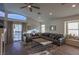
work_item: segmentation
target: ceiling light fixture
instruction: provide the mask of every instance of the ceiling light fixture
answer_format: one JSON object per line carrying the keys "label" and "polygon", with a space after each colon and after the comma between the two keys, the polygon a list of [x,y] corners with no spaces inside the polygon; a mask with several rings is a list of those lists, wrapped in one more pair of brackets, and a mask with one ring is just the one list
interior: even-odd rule
{"label": "ceiling light fixture", "polygon": [[75,3],[74,5],[73,3],[72,7],[76,7]]}
{"label": "ceiling light fixture", "polygon": [[52,15],[51,11],[49,14],[50,15]]}
{"label": "ceiling light fixture", "polygon": [[28,5],[29,8],[31,8],[31,5]]}

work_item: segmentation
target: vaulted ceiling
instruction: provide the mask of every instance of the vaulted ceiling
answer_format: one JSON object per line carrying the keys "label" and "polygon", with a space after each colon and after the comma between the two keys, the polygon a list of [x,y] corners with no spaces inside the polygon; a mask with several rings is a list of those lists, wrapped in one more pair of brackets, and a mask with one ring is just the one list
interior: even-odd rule
{"label": "vaulted ceiling", "polygon": [[[26,4],[20,3],[8,3],[10,4],[6,3],[4,5],[5,7],[8,11],[9,12],[17,13],[25,16],[30,17],[34,19],[39,21],[43,21],[51,19],[53,20],[54,18],[58,18],[63,17],[75,15],[79,14],[79,4],[75,4],[76,6],[77,7],[73,7],[71,6],[75,3],[63,3],[65,4],[57,3],[41,3],[33,4],[40,7],[39,11],[38,9],[34,9],[33,7],[33,12],[30,12],[28,9],[28,8],[21,9],[20,7],[24,6]],[[36,14],[39,12],[40,12],[40,14]],[[49,14],[50,14],[50,15],[49,16]]]}

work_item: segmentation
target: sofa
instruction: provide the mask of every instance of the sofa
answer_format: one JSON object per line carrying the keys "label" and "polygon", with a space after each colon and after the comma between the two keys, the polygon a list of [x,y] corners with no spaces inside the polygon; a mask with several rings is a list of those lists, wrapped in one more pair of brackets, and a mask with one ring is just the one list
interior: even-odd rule
{"label": "sofa", "polygon": [[24,34],[23,35],[23,41],[27,42],[31,42],[32,40],[40,37],[39,33],[34,33],[36,34],[32,33],[26,33]]}
{"label": "sofa", "polygon": [[79,40],[78,39],[70,38],[65,40],[66,42],[66,44],[71,45],[77,47],[79,47]]}
{"label": "sofa", "polygon": [[52,41],[52,43],[59,46],[64,44],[65,39],[64,38],[63,34],[51,33],[38,33],[32,34],[33,33],[29,34],[24,34],[25,38],[26,36],[25,41],[28,42],[29,42],[33,40],[34,39],[39,38],[43,38],[47,40]]}
{"label": "sofa", "polygon": [[51,33],[42,33],[41,37],[45,39],[49,40],[53,42],[53,44],[60,45],[64,44],[65,40],[63,34]]}

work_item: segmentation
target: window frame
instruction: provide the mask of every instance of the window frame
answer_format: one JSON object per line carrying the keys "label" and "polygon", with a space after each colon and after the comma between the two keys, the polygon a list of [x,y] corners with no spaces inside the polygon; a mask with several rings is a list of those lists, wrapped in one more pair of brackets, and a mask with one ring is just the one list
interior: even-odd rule
{"label": "window frame", "polygon": [[[23,20],[24,22],[27,18],[25,16],[18,14],[12,13],[8,13],[7,17],[8,16],[8,19],[20,20],[21,22]],[[17,18],[16,17],[19,16],[26,18],[25,19],[21,19]],[[11,15],[12,16],[13,14],[13,17],[12,18],[8,15]],[[15,15],[17,16],[15,17],[14,18]]]}
{"label": "window frame", "polygon": [[[23,15],[15,13],[8,13],[7,15],[8,20],[11,20],[12,18],[12,21],[26,21],[27,19],[27,17]],[[0,17],[0,18],[4,18],[5,16],[5,12],[0,10],[0,15],[3,15],[1,16]],[[13,14],[19,16],[19,17],[15,18],[17,17],[13,17],[11,18],[8,16],[9,14]],[[19,18],[20,16],[22,18]]]}
{"label": "window frame", "polygon": [[[79,36],[79,21],[70,21],[72,22],[67,22],[67,26],[66,31],[67,29],[67,34],[69,35],[69,31],[68,33],[69,30],[75,31],[78,31],[78,35],[76,35],[74,36]],[[68,23],[78,23],[78,29],[68,29]],[[75,34],[71,34],[73,37],[74,35]]]}

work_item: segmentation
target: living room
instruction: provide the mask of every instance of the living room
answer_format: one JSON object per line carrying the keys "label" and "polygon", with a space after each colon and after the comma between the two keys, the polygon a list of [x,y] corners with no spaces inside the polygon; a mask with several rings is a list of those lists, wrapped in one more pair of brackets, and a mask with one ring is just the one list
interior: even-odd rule
{"label": "living room", "polygon": [[78,55],[79,53],[79,36],[78,38],[79,34],[79,4],[77,3],[18,3],[20,4],[16,3],[12,3],[8,4],[9,3],[3,3],[5,4],[0,4],[0,19],[4,22],[3,25],[4,23],[3,27],[4,26],[1,30],[3,34],[1,40],[2,44],[1,42],[2,48],[1,47],[2,52],[0,52],[4,55]]}

